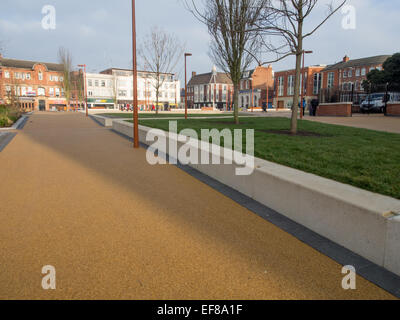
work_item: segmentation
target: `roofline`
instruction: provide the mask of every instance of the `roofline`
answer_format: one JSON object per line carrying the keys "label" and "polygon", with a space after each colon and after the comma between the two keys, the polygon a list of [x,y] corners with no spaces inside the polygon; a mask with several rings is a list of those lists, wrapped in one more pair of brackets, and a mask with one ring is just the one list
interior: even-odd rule
{"label": "roofline", "polygon": [[[99,72],[100,73],[111,70],[115,70],[126,71],[134,72],[133,71],[132,69],[118,68],[109,68]],[[141,70],[137,70],[137,72],[146,73],[155,73],[157,72],[149,71]],[[162,72],[159,74],[175,75],[177,74],[174,73],[166,73]]]}
{"label": "roofline", "polygon": [[17,67],[13,67],[3,66],[1,63],[2,60],[13,61],[19,62],[32,63],[33,67],[39,64],[44,65],[48,70],[48,65],[55,65],[62,66],[62,64],[53,62],[49,62],[35,61],[29,60],[15,59],[2,57],[1,59],[0,57],[0,67],[5,67],[18,69],[22,69],[24,68]]}

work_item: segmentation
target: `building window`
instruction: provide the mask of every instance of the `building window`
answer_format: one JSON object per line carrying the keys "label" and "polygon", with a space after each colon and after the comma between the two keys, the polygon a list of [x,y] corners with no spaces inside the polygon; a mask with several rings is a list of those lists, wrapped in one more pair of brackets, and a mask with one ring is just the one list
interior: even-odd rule
{"label": "building window", "polygon": [[38,96],[45,96],[45,89],[43,88],[38,88]]}
{"label": "building window", "polygon": [[101,83],[101,87],[105,87],[106,85],[106,84],[105,80],[102,80]]}
{"label": "building window", "polygon": [[15,79],[20,79],[20,72],[19,74],[18,72],[14,74]]}
{"label": "building window", "polygon": [[4,75],[6,79],[7,78],[10,78],[10,74],[9,71],[5,71]]}
{"label": "building window", "polygon": [[353,75],[353,73],[351,69],[348,71],[348,76],[350,79]]}
{"label": "building window", "polygon": [[99,85],[99,81],[97,80],[95,80],[95,87],[98,87]]}
{"label": "building window", "polygon": [[322,74],[318,73],[315,73],[314,76],[313,93],[315,95],[319,94],[321,88],[322,80]]}
{"label": "building window", "polygon": [[21,87],[21,96],[26,96],[27,91],[26,88],[27,87]]}
{"label": "building window", "polygon": [[279,96],[283,96],[284,92],[284,77],[282,76],[278,78],[278,94]]}
{"label": "building window", "polygon": [[119,96],[123,96],[123,97],[127,96],[127,91],[125,90],[119,90],[118,94]]}
{"label": "building window", "polygon": [[347,71],[343,71],[343,78],[347,78]]}
{"label": "building window", "polygon": [[334,85],[334,72],[330,72],[329,74],[328,72],[328,82],[327,84],[328,88],[332,88]]}
{"label": "building window", "polygon": [[361,73],[360,69],[356,69],[356,77],[359,77]]}
{"label": "building window", "polygon": [[56,88],[55,91],[57,97],[61,96],[60,95],[60,89],[58,88]]}
{"label": "building window", "polygon": [[58,76],[54,76],[54,81],[58,82]]}
{"label": "building window", "polygon": [[49,88],[49,94],[50,96],[54,96],[54,88]]}
{"label": "building window", "polygon": [[362,68],[361,75],[364,76],[366,75],[366,68]]}
{"label": "building window", "polygon": [[10,95],[11,93],[11,87],[10,86],[6,86],[6,91],[7,95]]}
{"label": "building window", "polygon": [[88,79],[88,86],[91,87],[93,86],[93,83],[91,79]]}
{"label": "building window", "polygon": [[288,75],[288,80],[287,95],[290,96],[294,95],[294,75],[290,75],[289,77]]}
{"label": "building window", "polygon": [[53,81],[53,76],[51,74],[49,77],[50,81]]}
{"label": "building window", "polygon": [[63,82],[64,78],[62,77],[60,77],[59,81],[60,79],[60,82]]}
{"label": "building window", "polygon": [[42,81],[43,79],[43,75],[41,71],[40,73],[39,71],[38,76],[39,81]]}

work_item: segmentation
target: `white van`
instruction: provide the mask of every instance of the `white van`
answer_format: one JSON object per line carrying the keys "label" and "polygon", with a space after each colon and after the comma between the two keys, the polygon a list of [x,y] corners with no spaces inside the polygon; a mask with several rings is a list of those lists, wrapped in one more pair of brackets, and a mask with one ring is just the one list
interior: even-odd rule
{"label": "white van", "polygon": [[[365,100],[361,103],[360,109],[362,113],[368,112],[379,112],[383,113],[385,105],[385,93],[372,93],[367,96]],[[388,92],[388,98],[387,102],[398,101],[400,101],[400,92]]]}

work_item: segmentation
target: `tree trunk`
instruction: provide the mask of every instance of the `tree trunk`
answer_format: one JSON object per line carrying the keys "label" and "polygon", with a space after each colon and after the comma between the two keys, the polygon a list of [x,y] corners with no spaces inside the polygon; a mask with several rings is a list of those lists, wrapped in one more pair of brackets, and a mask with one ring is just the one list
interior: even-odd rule
{"label": "tree trunk", "polygon": [[292,108],[291,127],[291,133],[293,134],[297,134],[298,122],[297,123],[298,117],[298,112],[299,108],[298,106],[299,102],[300,88],[301,63],[302,54],[301,53],[296,55],[296,71],[295,75],[294,92],[293,104]]}
{"label": "tree trunk", "polygon": [[[300,20],[298,23],[298,35],[297,39],[298,43],[296,57],[296,70],[295,74],[294,93],[292,112],[291,125],[291,134],[297,134],[298,130],[298,114],[299,106],[300,84],[300,76],[302,73],[302,65],[303,43],[303,39],[302,35],[303,31],[303,20],[302,22],[303,17],[302,8],[299,14]],[[304,82],[307,79],[303,79]],[[300,103],[302,104],[302,100]]]}
{"label": "tree trunk", "polygon": [[234,120],[235,124],[239,124],[239,95],[240,83],[238,82],[239,83],[234,83]]}

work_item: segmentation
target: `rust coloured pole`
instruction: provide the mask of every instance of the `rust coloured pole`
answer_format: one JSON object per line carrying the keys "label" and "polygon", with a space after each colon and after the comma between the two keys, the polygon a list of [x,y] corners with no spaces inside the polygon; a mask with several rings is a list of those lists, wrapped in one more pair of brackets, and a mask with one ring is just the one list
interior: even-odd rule
{"label": "rust coloured pole", "polygon": [[188,113],[187,96],[187,57],[193,55],[190,53],[186,53],[184,54],[185,62],[185,118],[187,121],[188,117]]}
{"label": "rust coloured pole", "polygon": [[300,119],[303,119],[304,106],[303,102],[304,96],[304,84],[305,78],[303,72],[304,72],[305,58],[305,51],[303,51],[303,57],[301,73],[301,80],[302,78],[301,85],[301,90],[300,111]]}
{"label": "rust coloured pole", "polygon": [[187,56],[185,53],[185,118],[187,121],[188,117],[188,113],[187,100]]}
{"label": "rust coloured pole", "polygon": [[139,138],[138,133],[139,135],[138,124],[138,112],[137,89],[137,67],[136,44],[136,32],[135,9],[135,0],[132,0],[132,33],[133,67],[133,123],[134,147],[135,149],[139,148]]}

